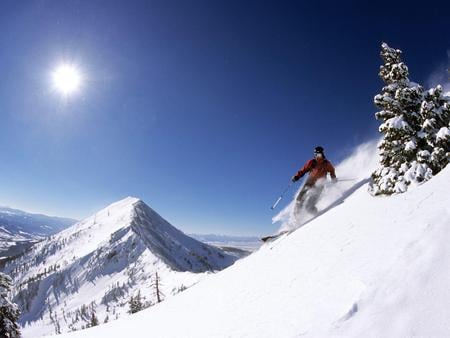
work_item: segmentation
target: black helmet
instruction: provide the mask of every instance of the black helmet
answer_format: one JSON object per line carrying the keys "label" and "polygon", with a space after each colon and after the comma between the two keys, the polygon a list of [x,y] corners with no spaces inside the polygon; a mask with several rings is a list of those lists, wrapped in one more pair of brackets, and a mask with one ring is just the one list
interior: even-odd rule
{"label": "black helmet", "polygon": [[319,154],[319,153],[323,155],[324,153],[324,148],[320,146],[316,146],[318,147],[315,147],[314,152],[315,154]]}

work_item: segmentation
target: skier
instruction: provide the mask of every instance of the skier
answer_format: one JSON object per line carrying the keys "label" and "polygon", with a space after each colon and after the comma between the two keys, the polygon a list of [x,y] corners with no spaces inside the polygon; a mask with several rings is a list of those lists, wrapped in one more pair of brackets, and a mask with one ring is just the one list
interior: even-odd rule
{"label": "skier", "polygon": [[333,182],[337,181],[334,168],[330,161],[327,160],[325,156],[323,147],[317,146],[314,150],[314,159],[309,160],[297,174],[292,177],[292,181],[296,182],[308,172],[309,172],[309,176],[302,189],[296,199],[296,212],[298,212],[305,202],[307,200],[305,207],[307,211],[315,215],[318,211],[315,205],[317,202],[323,190],[324,185],[317,182],[320,180],[326,178],[328,172],[329,173]]}

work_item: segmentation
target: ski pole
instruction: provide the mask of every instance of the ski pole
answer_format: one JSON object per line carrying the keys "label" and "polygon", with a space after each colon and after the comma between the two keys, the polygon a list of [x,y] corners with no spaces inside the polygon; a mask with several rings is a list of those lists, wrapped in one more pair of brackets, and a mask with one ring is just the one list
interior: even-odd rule
{"label": "ski pole", "polygon": [[355,179],[347,179],[349,178],[339,179],[339,178],[335,181],[338,182],[353,181],[357,180]]}
{"label": "ski pole", "polygon": [[290,181],[290,182],[287,187],[278,198],[272,206],[271,208],[273,211],[275,207],[276,207],[283,197],[283,195],[287,192],[294,182]]}

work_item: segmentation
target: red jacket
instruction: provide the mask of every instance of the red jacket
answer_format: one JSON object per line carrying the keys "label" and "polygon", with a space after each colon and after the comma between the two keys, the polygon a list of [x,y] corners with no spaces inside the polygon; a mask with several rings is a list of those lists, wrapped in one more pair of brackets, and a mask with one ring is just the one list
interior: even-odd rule
{"label": "red jacket", "polygon": [[329,172],[332,179],[336,179],[335,170],[331,162],[326,159],[319,161],[315,159],[310,159],[304,166],[301,170],[299,170],[295,176],[299,178],[303,177],[309,171],[309,176],[305,184],[308,185],[314,185],[318,179],[326,177]]}

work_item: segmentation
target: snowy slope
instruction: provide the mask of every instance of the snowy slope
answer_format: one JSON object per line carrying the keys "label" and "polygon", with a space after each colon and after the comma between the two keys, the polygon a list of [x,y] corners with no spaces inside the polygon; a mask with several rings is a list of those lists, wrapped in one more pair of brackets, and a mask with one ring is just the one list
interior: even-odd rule
{"label": "snowy slope", "polygon": [[38,241],[42,240],[46,236],[54,234],[75,223],[76,220],[66,218],[54,217],[38,214],[34,214],[7,207],[0,207],[0,257],[17,255],[25,249]]}
{"label": "snowy slope", "polygon": [[234,263],[236,258],[218,249],[199,242],[187,236],[171,225],[142,201],[129,197],[111,205],[88,218],[32,247],[27,253],[8,263],[3,270],[14,278],[14,284],[20,287],[14,298],[23,312],[19,322],[26,325],[24,332],[25,337],[32,337],[82,328],[89,322],[93,314],[102,322],[117,318],[128,311],[128,302],[131,296],[135,296],[139,290],[145,301],[150,305],[155,302],[151,285],[157,272],[161,280],[163,292],[167,298],[196,283],[207,274],[199,272],[209,272],[221,269]]}
{"label": "snowy slope", "polygon": [[[390,197],[372,197],[367,192],[367,181],[374,163],[375,145],[364,146],[337,169],[338,176],[354,174],[356,181],[335,186],[336,191],[328,194],[338,199],[320,201],[327,212],[307,221],[303,226],[291,234],[264,246],[257,252],[219,273],[211,276],[176,297],[124,319],[86,330],[60,336],[64,338],[148,337],[149,329],[154,337],[322,337],[331,336],[354,337],[450,337],[450,246],[450,167],[444,170],[430,181],[403,194]],[[278,218],[289,221],[286,212]]]}

